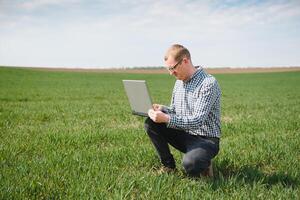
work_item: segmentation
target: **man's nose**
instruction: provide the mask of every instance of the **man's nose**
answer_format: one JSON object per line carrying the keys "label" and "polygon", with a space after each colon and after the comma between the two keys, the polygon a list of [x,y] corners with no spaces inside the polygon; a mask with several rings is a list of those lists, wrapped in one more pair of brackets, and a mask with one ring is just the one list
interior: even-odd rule
{"label": "man's nose", "polygon": [[174,70],[170,70],[169,73],[171,75],[175,74],[174,73]]}

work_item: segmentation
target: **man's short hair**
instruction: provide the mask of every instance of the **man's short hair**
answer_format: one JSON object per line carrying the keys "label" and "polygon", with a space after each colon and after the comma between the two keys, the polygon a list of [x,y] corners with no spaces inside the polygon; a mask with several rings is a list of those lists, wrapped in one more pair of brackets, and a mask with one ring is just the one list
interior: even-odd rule
{"label": "man's short hair", "polygon": [[170,56],[173,57],[175,61],[179,61],[181,59],[185,57],[190,60],[191,60],[191,56],[189,50],[185,47],[179,44],[173,44],[168,50],[165,55],[164,60],[167,61]]}

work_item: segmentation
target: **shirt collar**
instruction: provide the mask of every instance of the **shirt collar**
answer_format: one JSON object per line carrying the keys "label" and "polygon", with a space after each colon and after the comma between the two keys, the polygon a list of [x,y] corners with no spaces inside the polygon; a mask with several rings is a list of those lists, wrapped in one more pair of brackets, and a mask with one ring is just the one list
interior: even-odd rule
{"label": "shirt collar", "polygon": [[196,70],[195,73],[187,80],[182,82],[185,84],[187,84],[193,79],[200,73],[204,70],[203,69],[201,66],[195,66]]}

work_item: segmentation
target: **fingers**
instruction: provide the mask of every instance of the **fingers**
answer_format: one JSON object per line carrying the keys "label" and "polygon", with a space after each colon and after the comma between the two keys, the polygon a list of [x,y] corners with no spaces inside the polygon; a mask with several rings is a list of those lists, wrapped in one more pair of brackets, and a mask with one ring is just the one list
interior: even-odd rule
{"label": "fingers", "polygon": [[155,123],[156,121],[156,111],[152,110],[154,109],[149,109],[148,111],[148,115]]}
{"label": "fingers", "polygon": [[168,121],[169,117],[169,116],[160,111],[156,111],[152,109],[151,109],[148,111],[148,115],[154,122],[159,123],[164,123]]}
{"label": "fingers", "polygon": [[157,110],[158,108],[158,104],[153,104],[152,106],[154,110]]}
{"label": "fingers", "polygon": [[162,106],[159,104],[153,104],[153,109],[156,111],[162,110],[161,109]]}
{"label": "fingers", "polygon": [[148,111],[148,115],[152,120],[154,110],[153,109],[149,109]]}
{"label": "fingers", "polygon": [[157,120],[157,113],[156,112],[158,111],[153,111],[155,110],[151,109],[148,111],[148,115],[155,123]]}

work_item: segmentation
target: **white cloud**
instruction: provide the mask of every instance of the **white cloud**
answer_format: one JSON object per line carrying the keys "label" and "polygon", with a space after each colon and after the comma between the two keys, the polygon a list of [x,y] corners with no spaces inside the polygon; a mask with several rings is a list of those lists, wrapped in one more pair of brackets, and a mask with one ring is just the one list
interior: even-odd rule
{"label": "white cloud", "polygon": [[[299,65],[300,61],[295,52],[300,44],[299,31],[300,7],[298,1],[268,1],[261,3],[249,3],[238,5],[234,2],[227,2],[232,6],[225,6],[219,1],[123,1],[119,3],[107,1],[89,1],[90,5],[78,0],[46,0],[42,1],[32,0],[25,3],[18,3],[6,5],[6,12],[14,13],[0,16],[0,25],[5,28],[0,31],[0,64],[18,65],[57,66],[79,66],[83,67],[96,66],[135,66],[162,65],[162,59],[165,49],[172,43],[182,43],[190,48],[194,59],[194,63],[212,66],[246,66]],[[46,9],[44,14],[39,13],[40,9]]]}
{"label": "white cloud", "polygon": [[77,0],[32,0],[28,1],[20,2],[20,3],[16,5],[21,9],[33,10],[42,8],[44,7],[56,5],[57,6],[64,6],[70,4],[78,3],[81,1]]}

